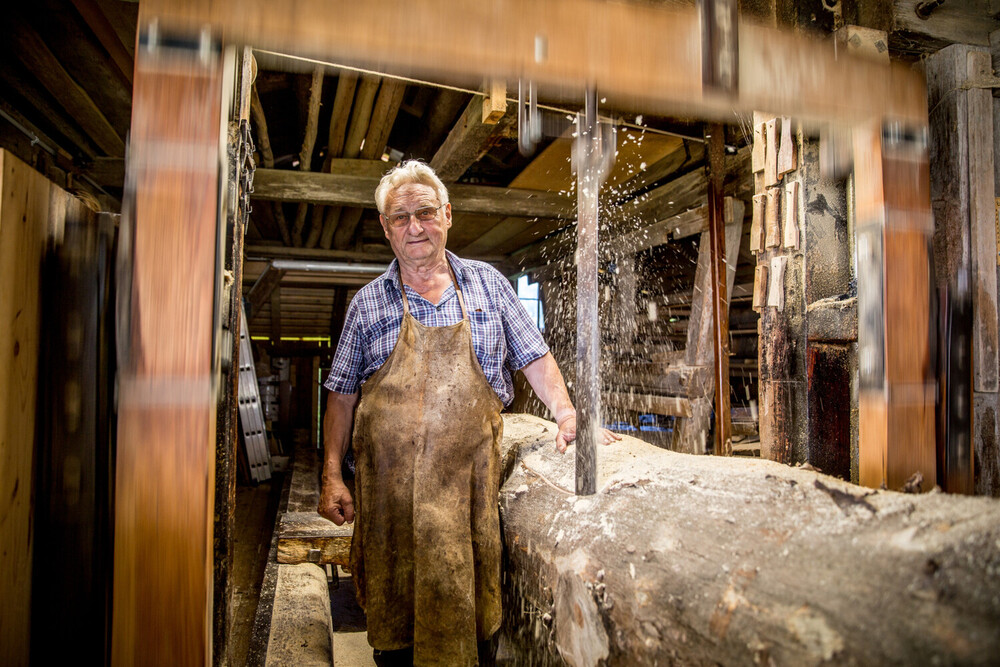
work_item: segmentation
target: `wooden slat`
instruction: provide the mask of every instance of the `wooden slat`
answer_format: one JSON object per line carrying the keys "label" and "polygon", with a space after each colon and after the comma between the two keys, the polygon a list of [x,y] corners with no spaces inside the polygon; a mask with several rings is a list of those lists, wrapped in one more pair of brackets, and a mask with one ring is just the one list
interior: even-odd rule
{"label": "wooden slat", "polygon": [[[609,3],[598,0],[553,0],[542,5],[528,0],[484,3],[480,0],[413,0],[402,12],[393,4],[358,3],[332,13],[321,0],[298,0],[277,5],[241,0],[221,0],[207,4],[196,0],[149,0],[149,14],[158,16],[163,25],[184,28],[194,35],[207,24],[217,28],[228,40],[286,52],[307,52],[315,56],[374,62],[396,73],[433,71],[446,78],[525,78],[537,82],[542,96],[550,89],[581,97],[585,86],[596,87],[612,108],[642,112],[664,112],[729,119],[735,111],[767,110],[799,118],[860,118],[889,116],[924,123],[928,113],[922,79],[904,64],[887,67],[850,56],[837,57],[833,45],[819,42],[810,36],[788,34],[746,21],[739,22],[739,92],[728,95],[703,91],[700,23],[695,7],[640,3]],[[406,40],[387,50],[385,35],[409,34],[416,25],[425,35],[448,35],[447,39]],[[847,90],[879,90],[880,95],[846,95]],[[536,40],[544,47],[546,57],[534,58]],[[586,36],[588,47],[581,55],[580,36]]]}

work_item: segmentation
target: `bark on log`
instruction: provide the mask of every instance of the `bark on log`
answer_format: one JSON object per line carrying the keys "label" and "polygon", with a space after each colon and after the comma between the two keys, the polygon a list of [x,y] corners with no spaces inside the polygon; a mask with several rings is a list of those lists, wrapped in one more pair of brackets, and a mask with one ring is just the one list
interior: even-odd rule
{"label": "bark on log", "polygon": [[[529,415],[506,415],[504,454],[510,473],[502,489],[500,502],[507,556],[507,626],[532,664],[544,663],[559,650],[570,665],[594,665],[606,649],[608,664],[868,664],[989,663],[1000,651],[1000,501],[932,493],[913,495],[860,488],[821,474],[768,461],[690,456],[663,450],[626,436],[621,443],[599,450],[598,494],[588,497],[573,496],[573,457],[554,452],[555,425]],[[606,632],[606,642],[579,641],[593,612]]]}

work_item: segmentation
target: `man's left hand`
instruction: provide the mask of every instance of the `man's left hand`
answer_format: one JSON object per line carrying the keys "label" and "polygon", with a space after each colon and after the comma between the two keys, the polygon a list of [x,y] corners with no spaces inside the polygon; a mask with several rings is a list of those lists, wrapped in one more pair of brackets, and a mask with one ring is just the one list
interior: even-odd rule
{"label": "man's left hand", "polygon": [[[575,441],[577,428],[575,415],[570,415],[565,417],[562,421],[558,423],[558,432],[556,438],[556,444],[557,450],[561,453],[565,452],[569,444]],[[606,429],[602,428],[601,431],[600,443],[604,445],[608,445],[616,441],[621,440],[621,436]]]}

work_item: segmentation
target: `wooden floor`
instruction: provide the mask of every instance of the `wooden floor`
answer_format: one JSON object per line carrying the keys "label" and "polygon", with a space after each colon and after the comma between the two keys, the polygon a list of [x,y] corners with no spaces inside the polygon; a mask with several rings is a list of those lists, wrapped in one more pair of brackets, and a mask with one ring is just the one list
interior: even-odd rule
{"label": "wooden floor", "polygon": [[256,486],[237,486],[235,515],[233,624],[231,630],[231,648],[232,664],[246,664],[254,621],[273,531],[280,496],[282,479],[278,477],[273,480]]}

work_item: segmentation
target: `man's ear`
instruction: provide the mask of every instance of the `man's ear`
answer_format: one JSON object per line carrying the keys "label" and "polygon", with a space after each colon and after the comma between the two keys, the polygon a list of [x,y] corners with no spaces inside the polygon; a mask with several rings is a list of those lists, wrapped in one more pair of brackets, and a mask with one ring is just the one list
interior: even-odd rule
{"label": "man's ear", "polygon": [[450,228],[452,225],[452,211],[450,202],[445,204],[444,211],[445,209],[446,228]]}

